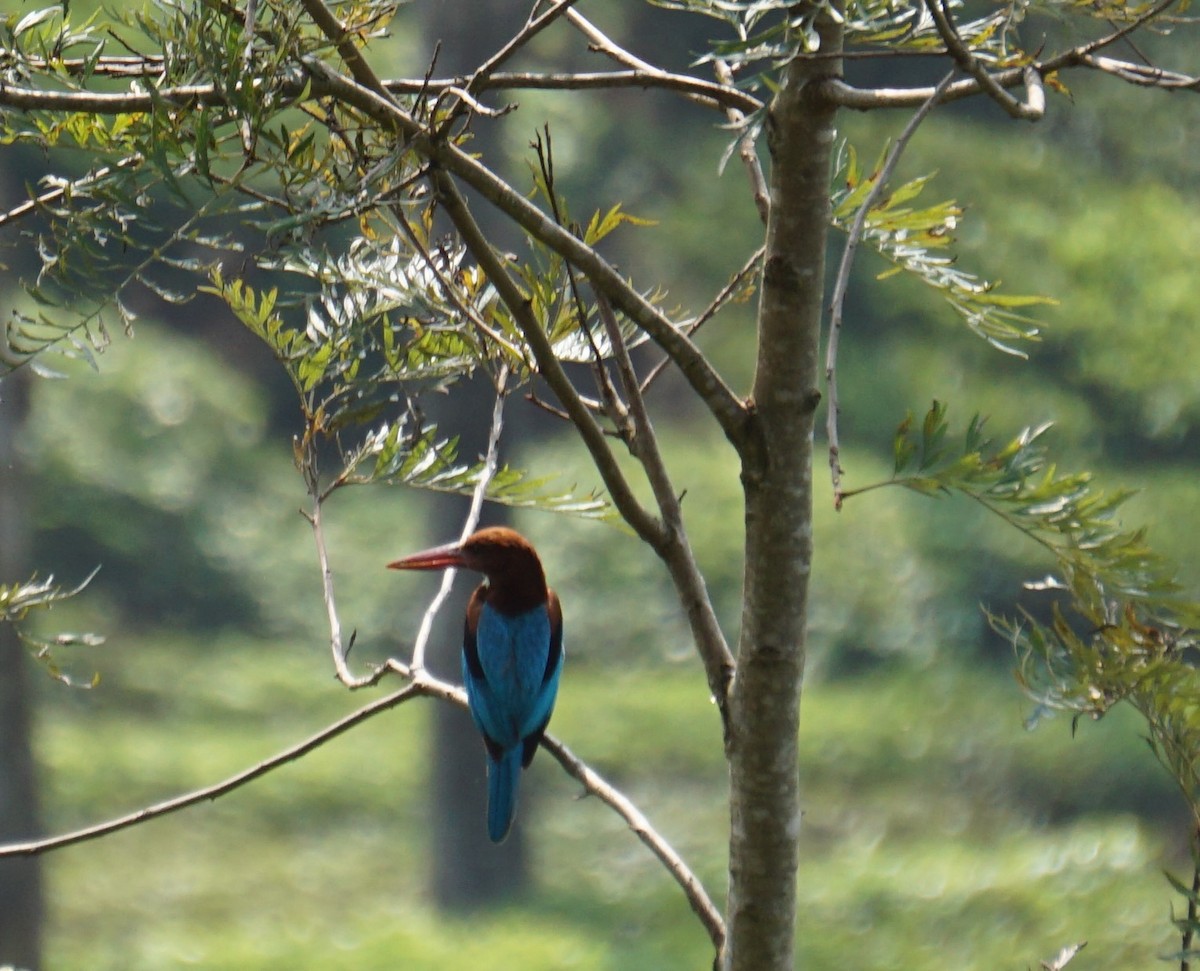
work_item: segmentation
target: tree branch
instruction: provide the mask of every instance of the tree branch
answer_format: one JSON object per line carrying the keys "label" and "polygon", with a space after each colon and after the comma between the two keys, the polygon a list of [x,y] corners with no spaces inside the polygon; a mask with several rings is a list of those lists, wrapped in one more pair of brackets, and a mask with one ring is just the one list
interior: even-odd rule
{"label": "tree branch", "polygon": [[[464,87],[466,95],[474,97],[486,84],[490,76],[506,61],[543,30],[564,14],[577,0],[557,0],[550,8],[539,16],[531,15],[525,26],[493,55],[485,61],[474,71]],[[455,116],[453,111],[441,129],[448,132],[448,126]],[[535,9],[540,3],[535,3]]]}
{"label": "tree branch", "polygon": [[698,653],[703,661],[711,694],[721,714],[723,729],[728,733],[728,690],[734,676],[735,661],[721,630],[684,526],[680,502],[659,449],[657,437],[644,402],[639,382],[614,313],[603,293],[596,293],[599,316],[607,332],[620,379],[627,398],[635,435],[628,445],[645,470],[665,527],[665,542],[656,551],[669,570],[688,619]]}
{"label": "tree branch", "polygon": [[290,762],[294,761],[377,714],[427,692],[422,682],[415,682],[350,714],[314,735],[278,754],[216,784],[163,801],[114,819],[57,836],[0,846],[0,858],[36,855],[95,839],[178,811],[205,801],[210,801],[233,791]]}
{"label": "tree branch", "polygon": [[835,508],[840,510],[843,497],[841,490],[840,446],[838,429],[839,409],[836,369],[845,298],[855,252],[865,230],[866,222],[872,208],[879,199],[891,178],[899,159],[917,128],[938,103],[952,81],[955,72],[951,71],[939,83],[926,101],[913,115],[887,154],[885,161],[852,221],[831,296],[829,332],[826,345],[825,376],[827,391],[827,408],[826,425],[830,468]]}
{"label": "tree branch", "polygon": [[[749,177],[756,209],[765,228],[770,212],[770,199],[768,185],[759,160],[755,139],[751,131],[746,130],[746,114],[738,108],[727,105],[725,112],[730,125],[735,129],[743,132],[738,141],[738,152]],[[718,59],[713,66],[719,81],[727,87],[733,87],[733,75],[728,65],[724,60]]]}
{"label": "tree branch", "polygon": [[579,781],[588,794],[598,797],[620,815],[639,839],[650,849],[680,886],[694,911],[708,932],[717,954],[714,968],[720,967],[724,955],[725,926],[720,912],[708,895],[703,885],[686,863],[647,819],[635,804],[572,753],[563,743],[548,735],[543,737],[541,746],[555,758],[567,773]]}
{"label": "tree branch", "polygon": [[451,219],[466,245],[508,309],[534,354],[540,374],[553,391],[577,428],[618,510],[627,523],[653,548],[658,549],[663,541],[663,525],[640,504],[626,480],[602,430],[590,410],[581,400],[555,355],[549,340],[532,313],[528,299],[516,283],[481,231],[457,186],[444,172],[434,171],[433,182],[447,216]]}
{"label": "tree branch", "polygon": [[447,168],[535,238],[574,264],[616,307],[650,336],[669,355],[714,416],[731,442],[739,449],[745,446],[749,413],[743,401],[726,384],[709,360],[670,320],[625,281],[624,277],[592,248],[566,230],[477,159],[457,147],[434,139],[410,114],[336,72],[317,59],[309,57],[303,62],[312,75],[313,89],[351,105],[382,122],[396,126],[409,137],[413,148],[430,160]]}
{"label": "tree branch", "polygon": [[[587,38],[592,49],[629,68],[638,75],[662,83],[675,76],[640,58],[621,46],[597,27],[575,8],[567,11],[567,17],[578,30]],[[683,90],[690,100],[708,107],[719,108],[728,104],[725,98],[715,96],[713,92],[699,89],[692,85]],[[763,105],[756,100],[738,91],[738,96],[742,103],[736,107],[752,111]],[[747,98],[756,106],[747,109]],[[737,91],[737,89],[727,86],[722,91]]]}
{"label": "tree branch", "polygon": [[[924,4],[949,52],[962,69],[976,80],[981,91],[994,100],[1012,117],[1032,121],[1040,120],[1044,113],[1044,97],[1040,85],[1028,87],[1027,99],[1024,103],[1010,95],[1004,86],[996,81],[960,37],[945,0],[924,0]],[[1036,70],[1028,69],[1023,72],[1023,78],[1029,86],[1031,79],[1038,76]]]}
{"label": "tree branch", "polygon": [[[301,757],[377,715],[417,697],[434,698],[467,708],[466,694],[462,687],[414,670],[411,683],[389,695],[359,709],[299,743],[216,784],[162,801],[114,819],[56,836],[0,846],[0,859],[37,855],[93,840],[225,795]],[[632,831],[656,856],[679,885],[719,952],[724,943],[724,927],[721,916],[699,879],[632,801],[576,756],[562,742],[547,734],[541,744],[568,774],[580,782],[588,794],[596,796],[624,819]]]}

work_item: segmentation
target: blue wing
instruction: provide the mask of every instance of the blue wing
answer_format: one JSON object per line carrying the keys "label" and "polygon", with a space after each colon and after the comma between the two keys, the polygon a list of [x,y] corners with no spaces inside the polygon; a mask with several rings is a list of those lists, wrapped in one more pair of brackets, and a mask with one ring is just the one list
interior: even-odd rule
{"label": "blue wing", "polygon": [[510,615],[497,611],[485,602],[473,602],[469,611],[463,658],[463,674],[472,713],[477,726],[494,749],[493,757],[530,739],[536,744],[549,719],[554,705],[563,658],[560,613],[556,599],[522,614]]}
{"label": "blue wing", "polygon": [[506,836],[515,813],[521,767],[530,765],[552,713],[564,659],[561,612],[557,597],[550,591],[548,602],[516,616],[503,613],[486,604],[484,586],[476,591],[468,608],[462,660],[463,677],[472,718],[482,735],[489,755],[488,775],[489,785],[488,829],[490,838],[497,843]]}

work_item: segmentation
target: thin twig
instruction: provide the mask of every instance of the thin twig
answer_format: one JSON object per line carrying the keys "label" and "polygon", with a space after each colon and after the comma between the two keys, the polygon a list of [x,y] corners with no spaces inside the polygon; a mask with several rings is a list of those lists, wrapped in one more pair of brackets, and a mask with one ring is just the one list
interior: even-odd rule
{"label": "thin twig", "polygon": [[709,896],[702,883],[683,860],[632,801],[577,757],[561,742],[547,734],[542,741],[542,747],[556,759],[566,772],[580,782],[588,794],[596,796],[620,815],[638,838],[650,849],[680,886],[693,910],[701,921],[708,933],[718,956],[717,967],[723,953],[725,941],[725,926],[720,912]]}
{"label": "thin twig", "polygon": [[827,439],[835,508],[840,509],[842,503],[840,449],[838,427],[839,411],[836,369],[845,298],[855,252],[864,232],[869,213],[884,191],[907,144],[921,123],[938,103],[951,82],[955,72],[951,71],[939,83],[925,102],[913,115],[889,151],[881,168],[875,177],[874,183],[856,212],[849,230],[831,297],[829,333],[826,347],[825,376],[827,388]]}
{"label": "thin twig", "polygon": [[442,133],[447,132],[464,106],[478,112],[480,108],[476,98],[494,72],[542,31],[565,13],[577,0],[558,0],[546,11],[538,16],[531,15],[522,29],[502,46],[499,50],[475,69],[465,86],[450,88],[460,96],[460,102],[449,114],[440,128]]}
{"label": "thin twig", "polygon": [[[760,162],[754,137],[750,131],[746,130],[746,114],[734,106],[726,106],[725,111],[726,116],[734,130],[742,132],[738,140],[738,152],[748,176],[753,194],[753,198],[762,223],[766,226],[770,212],[770,195],[768,185]],[[727,62],[718,58],[714,63],[714,72],[721,83],[727,87],[734,87],[734,78]]]}
{"label": "thin twig", "polygon": [[555,354],[546,334],[532,312],[527,298],[491,247],[471,213],[459,189],[443,171],[434,170],[433,180],[444,210],[454,224],[467,247],[506,306],[537,360],[540,373],[568,413],[591,455],[617,509],[634,531],[654,547],[661,543],[663,526],[637,499],[591,410],[583,403]]}
{"label": "thin twig", "polygon": [[[620,45],[601,30],[576,9],[572,9],[567,12],[567,19],[587,38],[592,49],[629,68],[644,78],[664,81],[673,75],[655,65],[640,58]],[[708,93],[692,88],[683,92],[690,100],[709,107],[722,107],[722,101]],[[726,90],[738,90],[727,86]]]}
{"label": "thin twig", "polygon": [[[597,72],[498,72],[479,84],[477,92],[511,90],[599,90],[628,88],[657,89],[682,94],[697,103],[713,109],[731,107],[749,113],[763,107],[763,103],[752,95],[739,89],[689,75],[660,70],[629,69]],[[432,78],[425,84],[420,79],[397,78],[383,81],[386,87],[396,94],[416,94],[423,90],[438,93],[454,87],[463,87],[463,78]]]}
{"label": "thin twig", "polygon": [[[495,475],[498,465],[499,444],[503,427],[503,409],[507,394],[508,368],[503,364],[496,381],[496,393],[483,469],[472,493],[471,501],[458,541],[463,542],[474,532],[478,524],[487,488]],[[413,647],[411,667],[413,672],[423,672],[427,646],[436,616],[451,591],[457,573],[457,569],[446,569],[443,573],[439,590],[426,608]]]}
{"label": "thin twig", "polygon": [[[683,331],[690,337],[715,315],[741,287],[747,276],[758,271],[766,246],[760,246],[717,294],[701,314],[687,324]],[[643,395],[671,362],[671,358],[664,355],[647,373],[641,384]]]}
{"label": "thin twig", "polygon": [[282,752],[220,782],[152,805],[120,817],[57,836],[0,846],[0,858],[36,855],[98,838],[227,794],[281,766],[294,761],[377,714],[427,692],[421,682],[415,682],[348,715],[326,728]]}

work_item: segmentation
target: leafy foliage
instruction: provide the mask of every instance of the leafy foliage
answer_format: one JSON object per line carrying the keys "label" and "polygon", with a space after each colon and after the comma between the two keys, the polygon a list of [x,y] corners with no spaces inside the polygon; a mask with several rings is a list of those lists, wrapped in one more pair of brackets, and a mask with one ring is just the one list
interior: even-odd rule
{"label": "leafy foliage", "polygon": [[957,443],[950,440],[945,406],[935,401],[917,429],[911,415],[898,427],[894,442],[895,473],[890,482],[929,495],[955,491],[972,498],[1043,546],[1054,558],[1056,571],[1027,586],[1033,591],[1065,595],[1073,620],[1059,601],[1052,602],[1048,621],[1026,611],[1020,619],[991,618],[994,626],[1012,641],[1019,659],[1018,679],[1043,712],[1059,710],[1099,720],[1118,703],[1127,702],[1143,717],[1151,750],[1175,782],[1192,816],[1193,851],[1200,860],[1200,670],[1196,665],[1197,641],[1193,630],[1200,624],[1200,603],[1183,598],[1169,566],[1147,545],[1144,530],[1124,530],[1115,515],[1130,493],[1103,494],[1092,487],[1089,474],[1061,474],[1048,459],[1042,441],[1048,425],[1025,430],[1004,445],[995,446],[983,436],[983,422],[973,418]]}
{"label": "leafy foliage", "polygon": [[[22,583],[0,584],[0,622],[17,625],[21,636],[34,650],[35,656],[51,676],[65,684],[72,685],[78,684],[59,665],[52,653],[55,648],[77,646],[94,646],[103,643],[104,638],[90,633],[61,633],[49,638],[36,637],[20,629],[19,625],[31,611],[50,609],[56,604],[75,596],[85,588],[96,573],[94,572],[74,588],[67,589],[55,584],[53,576],[40,581],[36,576]],[[89,686],[98,684],[98,674],[93,674]]]}
{"label": "leafy foliage", "polygon": [[[946,254],[964,210],[952,200],[923,208],[907,206],[921,195],[933,176],[918,177],[896,188],[868,212],[863,236],[893,268],[880,277],[905,271],[940,294],[975,334],[1002,351],[1024,357],[1017,343],[1037,340],[1038,329],[1034,320],[1021,312],[1028,307],[1055,303],[1047,297],[997,294],[996,286],[958,267],[955,256]],[[882,160],[870,174],[863,170],[853,147],[848,145],[839,168],[839,188],[833,196],[833,216],[835,224],[845,229],[868,196],[878,178]]]}
{"label": "leafy foliage", "polygon": [[[710,17],[725,23],[735,38],[714,43],[711,51],[700,58],[699,63],[720,59],[738,67],[754,66],[761,69],[749,86],[774,85],[773,72],[796,57],[819,53],[820,40],[814,25],[819,17],[832,14],[845,24],[847,45],[888,45],[892,50],[930,52],[943,50],[942,41],[922,4],[911,0],[851,0],[843,10],[830,3],[797,4],[786,0],[653,0],[657,5]],[[1009,4],[973,20],[964,20],[958,24],[959,33],[980,59],[993,64],[1015,63],[1023,56],[1016,44],[1016,28],[1023,13],[1016,4]],[[953,10],[961,10],[964,4],[956,0],[948,5]]]}

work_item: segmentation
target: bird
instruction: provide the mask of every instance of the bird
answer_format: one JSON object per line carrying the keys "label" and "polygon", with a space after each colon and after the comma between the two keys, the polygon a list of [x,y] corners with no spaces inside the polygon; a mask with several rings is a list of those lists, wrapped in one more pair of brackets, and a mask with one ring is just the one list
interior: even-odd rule
{"label": "bird", "polygon": [[513,823],[522,768],[529,766],[545,732],[555,704],[564,658],[562,612],[558,596],[548,587],[541,561],[530,541],[508,527],[489,527],[478,530],[461,542],[431,548],[390,562],[388,568],[402,570],[434,570],[464,568],[484,574],[485,580],[472,593],[466,612],[461,662],[470,713],[484,741],[488,771],[488,835],[493,843],[503,842]]}

